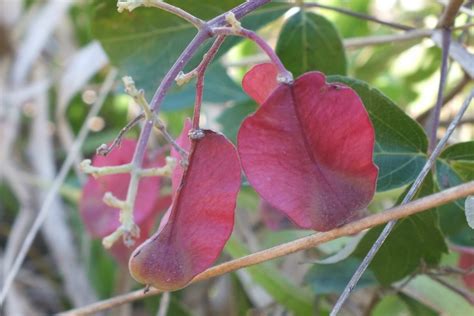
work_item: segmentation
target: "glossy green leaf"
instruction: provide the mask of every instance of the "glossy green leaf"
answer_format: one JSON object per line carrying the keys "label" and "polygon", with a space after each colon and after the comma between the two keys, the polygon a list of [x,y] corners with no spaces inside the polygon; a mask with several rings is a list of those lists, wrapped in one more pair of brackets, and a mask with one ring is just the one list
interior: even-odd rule
{"label": "glossy green leaf", "polygon": [[469,141],[455,144],[450,146],[443,151],[439,158],[447,163],[466,181],[474,180],[474,141]]}
{"label": "glossy green leaf", "polygon": [[447,148],[441,153],[440,158],[446,160],[450,162],[454,161],[458,161],[473,162],[474,160],[474,141],[465,142],[459,143],[452,145]]}
{"label": "glossy green leaf", "polygon": [[[116,9],[116,1],[97,1],[96,12],[92,25],[94,35],[101,43],[112,63],[118,67],[121,75],[129,75],[133,77],[138,87],[146,90],[147,98],[151,98],[159,83],[180,54],[196,33],[196,29],[189,23],[167,12],[154,8],[139,8],[130,13],[126,12],[119,14]],[[191,13],[203,19],[210,19],[242,3],[242,0],[214,0],[205,2],[190,0],[173,0],[168,2],[182,8]],[[243,25],[255,30],[282,15],[288,9],[288,4],[275,4],[262,7],[243,19]],[[208,47],[212,41],[208,41],[197,55],[195,59],[190,62],[189,69],[197,65],[205,51],[204,47]],[[219,55],[230,49],[237,39],[231,39],[221,47]],[[167,105],[168,110],[173,107],[172,102]],[[208,100],[205,94],[204,101]]]}
{"label": "glossy green leaf", "polygon": [[359,80],[341,76],[330,76],[327,81],[334,82],[340,82],[349,86],[355,90],[361,98],[368,112],[375,129],[376,139],[376,143],[374,151],[374,160],[379,169],[379,175],[377,185],[377,191],[384,191],[400,187],[413,181],[421,170],[426,161],[427,142],[427,138],[421,126],[407,115],[399,108],[387,97],[378,90]]}
{"label": "glossy green leaf", "polygon": [[343,44],[338,32],[334,25],[324,17],[313,13],[301,10],[287,20],[280,33],[276,48],[277,53],[288,70],[296,77],[308,71],[317,70],[329,75],[334,74],[346,74],[347,70],[347,63]]}
{"label": "glossy green leaf", "polygon": [[[447,247],[438,224],[438,217],[435,210],[429,210],[411,216],[398,221],[392,232],[387,238],[370,265],[370,267],[381,284],[388,285],[405,277],[414,272],[422,262],[431,265],[439,264],[442,254],[447,252]],[[359,244],[354,254],[355,257],[363,258],[367,253],[384,228],[384,226],[379,226],[372,229],[367,233]],[[418,198],[431,194],[434,190],[434,185],[431,175],[428,175],[424,183],[415,197]],[[404,192],[400,197],[399,201],[404,197],[407,192]]]}
{"label": "glossy green leaf", "polygon": [[[360,260],[352,257],[333,264],[315,264],[308,272],[305,277],[305,283],[310,286],[314,293],[319,294],[326,294],[341,293],[351,278],[354,272],[360,264]],[[374,274],[368,269],[357,284],[356,289],[364,288],[373,285],[377,284]]]}
{"label": "glossy green leaf", "polygon": [[[248,267],[247,270],[250,274],[253,280],[265,289],[274,299],[296,315],[311,315],[312,311],[312,298],[308,292],[292,283],[283,277],[269,261],[261,264]],[[231,237],[226,245],[225,250],[231,257],[235,259],[249,254],[249,252],[242,243]]]}

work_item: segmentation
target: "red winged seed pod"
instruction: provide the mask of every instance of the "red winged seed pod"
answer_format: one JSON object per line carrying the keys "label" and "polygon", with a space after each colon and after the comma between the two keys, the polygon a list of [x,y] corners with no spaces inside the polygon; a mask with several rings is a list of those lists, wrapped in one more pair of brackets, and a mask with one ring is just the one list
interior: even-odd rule
{"label": "red winged seed pod", "polygon": [[247,73],[243,80],[243,86],[246,92],[262,106],[257,111],[244,120],[238,134],[238,150],[242,165],[249,182],[262,197],[274,207],[282,211],[296,224],[302,228],[326,231],[345,223],[358,216],[358,211],[366,207],[374,195],[378,170],[373,161],[373,153],[375,138],[373,127],[361,100],[355,92],[347,86],[337,83],[326,83],[324,74],[317,72],[310,72],[302,75],[290,84],[277,84],[276,79],[276,68],[269,63],[256,66]]}
{"label": "red winged seed pod", "polygon": [[160,226],[159,230],[133,253],[129,263],[129,268],[132,275],[139,282],[167,291],[179,289],[187,285],[196,275],[210,267],[220,254],[233,229],[236,200],[241,180],[241,171],[237,153],[233,145],[222,135],[209,130],[204,130],[204,138],[190,142],[187,138],[190,127],[187,123],[178,141],[189,153],[188,164],[185,169],[179,163],[172,177],[173,185],[173,201],[165,220]]}

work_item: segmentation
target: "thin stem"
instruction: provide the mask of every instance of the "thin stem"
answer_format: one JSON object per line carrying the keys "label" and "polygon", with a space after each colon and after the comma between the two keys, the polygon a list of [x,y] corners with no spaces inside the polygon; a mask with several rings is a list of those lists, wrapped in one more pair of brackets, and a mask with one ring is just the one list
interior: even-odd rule
{"label": "thin stem", "polygon": [[[247,0],[247,1],[236,7],[229,12],[233,13],[236,19],[239,20],[248,14],[254,11],[260,7],[266,4],[271,2],[271,0]],[[224,13],[211,20],[207,23],[210,28],[224,25],[226,20],[226,15],[229,13]]]}
{"label": "thin stem", "polygon": [[85,159],[87,160],[83,160],[80,164],[80,167],[83,172],[88,174],[92,174],[94,177],[98,177],[106,175],[117,174],[129,173],[132,169],[132,165],[130,164],[117,165],[113,166],[98,167],[92,166],[91,161],[90,159]]}
{"label": "thin stem", "polygon": [[176,165],[176,159],[175,159],[171,157],[167,157],[165,166],[159,167],[142,169],[138,171],[141,177],[154,177],[152,176],[170,177],[172,173],[172,172]]}
{"label": "thin stem", "polygon": [[437,137],[437,133],[439,126],[441,108],[443,104],[443,95],[445,88],[447,79],[449,50],[451,39],[451,30],[448,28],[443,28],[442,31],[442,55],[440,77],[436,104],[433,110],[433,119],[431,123],[429,151],[430,152],[434,149],[436,142]]}
{"label": "thin stem", "polygon": [[[186,48],[170,70],[165,76],[159,86],[152,99],[150,109],[151,113],[158,113],[161,104],[167,92],[171,87],[176,77],[189,61],[204,41],[211,36],[205,31],[199,31],[197,34]],[[137,148],[136,148],[132,162],[133,165],[138,168],[141,166],[147,146],[148,141],[152,130],[155,124],[155,120],[151,119],[146,121],[144,125],[139,139]]]}
{"label": "thin stem", "polygon": [[462,297],[468,302],[472,305],[474,305],[474,296],[468,291],[462,288],[459,288],[437,276],[429,273],[429,277],[433,280],[446,287],[452,291],[456,293]]}
{"label": "thin stem", "polygon": [[[471,101],[474,96],[474,88],[470,93],[468,97],[464,102],[458,113],[449,126],[445,134],[431,154],[429,158],[408,192],[401,203],[401,206],[406,205],[409,203],[416,193],[434,164],[434,163],[449,139],[470,104]],[[340,310],[342,306],[352,291],[355,287],[370,263],[383,244],[386,239],[395,226],[397,222],[396,220],[391,220],[385,227],[354,274],[336,303],[330,315],[335,316]]]}
{"label": "thin stem", "polygon": [[434,32],[434,30],[424,29],[417,30],[413,30],[400,34],[394,34],[374,36],[348,38],[343,41],[345,48],[357,48],[364,47],[370,45],[376,45],[396,42],[403,41],[407,41],[426,37],[430,37]]}
{"label": "thin stem", "polygon": [[165,316],[167,315],[170,303],[170,296],[171,296],[170,292],[167,292],[163,293],[160,303],[159,308],[157,315],[158,316]]}
{"label": "thin stem", "polygon": [[[343,43],[345,48],[351,48],[351,49],[363,47],[371,45],[377,45],[411,40],[429,37],[440,31],[439,29],[415,29],[399,34],[393,34],[376,36],[358,37],[344,39]],[[470,28],[474,26],[473,22],[456,27],[452,27],[452,31],[461,30],[465,30]]]}
{"label": "thin stem", "polygon": [[205,23],[204,21],[198,18],[186,11],[180,8],[162,1],[163,0],[143,0],[139,1],[135,0],[128,0],[124,1],[119,1],[117,4],[117,8],[119,12],[123,12],[125,10],[132,11],[137,8],[142,6],[147,7],[153,7],[158,8],[173,14],[187,21],[193,25],[198,29],[201,29]]}
{"label": "thin stem", "polygon": [[145,113],[141,113],[128,123],[127,124],[126,126],[122,128],[110,146],[103,144],[97,148],[96,153],[99,155],[103,156],[107,156],[115,147],[119,146],[125,133],[126,133],[142,120],[145,118]]}
{"label": "thin stem", "polygon": [[413,27],[397,23],[386,21],[380,19],[370,15],[357,12],[342,8],[316,3],[304,3],[303,6],[307,8],[311,8],[315,7],[329,10],[344,14],[350,16],[361,19],[366,20],[390,27],[396,29],[407,31],[415,29]]}
{"label": "thin stem", "polygon": [[167,130],[165,124],[157,117],[155,117],[154,124],[156,129],[158,129],[165,139],[180,155],[183,159],[187,160],[188,158],[189,153],[177,143]]}
{"label": "thin stem", "polygon": [[290,83],[293,81],[293,77],[291,73],[287,70],[275,52],[268,43],[254,32],[243,28],[238,29],[227,27],[212,28],[213,33],[219,35],[232,35],[244,37],[249,39],[256,43],[268,56],[278,69],[279,71],[279,76],[278,81],[285,83]]}
{"label": "thin stem", "polygon": [[200,110],[201,110],[202,101],[204,85],[204,78],[206,69],[214,58],[225,39],[225,36],[218,36],[213,44],[209,50],[205,55],[202,61],[196,70],[197,70],[196,94],[194,110],[192,126],[193,129],[199,129]]}
{"label": "thin stem", "polygon": [[[443,97],[443,106],[449,102],[466,87],[467,84],[471,82],[471,79],[467,73],[464,73],[463,78]],[[431,107],[431,108],[420,114],[416,117],[416,121],[417,121],[422,124],[427,120],[432,110],[436,105],[436,104]],[[444,125],[447,125],[449,123],[444,122]]]}
{"label": "thin stem", "polygon": [[[73,144],[58,174],[46,196],[41,208],[22,245],[10,269],[9,273],[4,280],[3,286],[0,295],[0,306],[3,304],[9,289],[13,282],[35,238],[35,237],[49,213],[52,204],[58,192],[77,156],[80,151],[81,147],[89,132],[88,124],[83,124],[76,139]],[[97,116],[104,103],[106,97],[113,85],[118,72],[113,68],[108,74],[106,79],[100,91],[99,97],[89,112],[84,122],[88,122],[91,118]]]}
{"label": "thin stem", "polygon": [[[407,217],[414,214],[428,210],[443,204],[449,203],[458,199],[469,195],[474,192],[474,180],[473,181],[421,198],[406,204],[397,206],[387,210],[368,216],[364,218],[326,232],[314,234],[239,258],[210,268],[195,277],[191,283],[193,283],[205,280],[247,267],[288,255],[299,251],[309,249],[324,243],[341,237],[355,234],[367,229],[386,223],[390,221]],[[123,304],[162,293],[158,290],[153,288],[146,293],[141,290],[136,291],[95,303],[88,306],[67,311],[59,315],[88,315],[114,307]]]}
{"label": "thin stem", "polygon": [[438,26],[442,28],[449,28],[453,26],[454,25],[454,21],[464,1],[465,0],[450,0],[446,6],[444,11],[439,21]]}
{"label": "thin stem", "polygon": [[153,116],[153,115],[150,110],[149,105],[145,97],[145,93],[143,89],[139,90],[136,88],[135,83],[132,77],[128,76],[124,76],[122,80],[124,84],[126,93],[129,94],[142,109],[147,120],[151,120]]}

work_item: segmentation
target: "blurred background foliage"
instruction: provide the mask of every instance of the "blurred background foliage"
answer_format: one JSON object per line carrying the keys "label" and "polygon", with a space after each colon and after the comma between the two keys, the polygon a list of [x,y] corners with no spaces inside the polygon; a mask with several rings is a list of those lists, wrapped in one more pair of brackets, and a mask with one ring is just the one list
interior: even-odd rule
{"label": "blurred background foliage", "polygon": [[[426,159],[427,140],[422,128],[428,121],[426,113],[435,104],[442,50],[428,37],[359,47],[350,45],[350,39],[402,33],[390,27],[323,8],[305,8],[304,12],[293,3],[275,1],[243,19],[243,25],[258,32],[273,46],[287,67],[296,75],[313,69],[335,76],[328,80],[346,82],[360,94],[376,127],[378,144],[383,148],[406,154],[404,168],[398,175],[393,172],[395,162],[381,155],[376,158],[380,169],[391,177],[385,182],[379,179],[378,192],[369,208],[369,212],[376,212],[395,204],[419,171]],[[139,109],[123,91],[123,87],[117,79],[99,114],[88,122],[84,122],[88,112],[99,95],[99,89],[113,67],[117,68],[120,75],[131,75],[150,100],[160,80],[196,31],[168,13],[141,8],[132,13],[117,14],[115,1],[71,1],[61,19],[62,33],[53,31],[38,59],[47,79],[58,80],[72,55],[98,39],[111,61],[81,86],[69,101],[64,116],[74,136],[85,123],[92,131],[81,148],[83,157],[91,157],[99,145],[110,142],[128,122],[139,113]],[[468,300],[474,296],[455,272],[460,253],[447,248],[474,247],[474,237],[463,216],[463,201],[458,201],[436,210],[400,222],[343,312],[352,315],[474,315],[474,308]],[[375,228],[362,238],[350,236],[319,247],[201,283],[171,294],[168,315],[326,315],[380,229]],[[251,65],[265,61],[266,57],[249,40],[227,39],[218,57],[206,74],[202,125],[222,132],[234,142],[240,122],[257,107],[241,90],[240,81]],[[74,237],[75,250],[97,300],[106,298],[140,287],[129,279],[127,268],[120,265],[102,248],[100,241],[88,237],[78,212],[81,189],[80,175],[72,171],[61,189],[67,223]],[[238,202],[235,232],[220,261],[235,258],[310,234],[279,222],[276,227],[267,221],[257,194],[244,183]],[[50,255],[51,245],[40,235],[29,252],[19,283],[25,300],[41,314],[48,314],[77,305],[63,288],[67,280],[55,267],[57,263]],[[438,1],[388,0],[320,0],[318,4],[334,6],[420,29],[435,28],[443,8]],[[455,145],[445,151],[438,161],[436,174],[428,177],[420,196],[474,179],[473,112],[472,106],[450,141]],[[18,136],[8,158],[16,161],[18,172],[34,190],[46,190],[52,185],[28,165],[26,156],[35,154],[26,150],[31,136],[30,127],[37,112],[33,100],[26,100],[21,106]],[[184,119],[191,116],[194,99],[194,87],[191,83],[183,87],[174,87],[166,98],[160,114],[172,135],[177,136],[181,130]],[[442,110],[440,136],[474,84],[457,61],[452,61],[449,66],[446,92],[455,91]],[[27,30],[28,23],[49,1],[21,1],[19,19],[10,25],[7,17],[1,17],[3,35],[13,41],[12,47],[2,48],[3,68],[15,59],[15,41],[22,42],[17,26]],[[0,187],[0,245],[3,253],[22,205],[10,182],[1,180]],[[64,160],[70,148],[61,144],[56,118],[58,86],[51,86],[45,92],[49,109],[48,132],[54,145],[52,153],[56,167]],[[176,1],[169,1],[203,18],[210,18],[238,4],[241,0]],[[155,315],[163,298],[152,297],[124,308],[112,310],[112,314]],[[473,28],[454,32],[454,36],[473,57]],[[455,24],[470,23],[472,16],[460,14]],[[197,65],[205,49],[186,67],[188,71]],[[390,126],[404,135],[397,138],[383,126]],[[139,128],[134,127],[126,137],[138,138]],[[157,135],[150,146],[156,147],[164,141]],[[47,291],[41,295],[41,284],[47,284]],[[28,273],[34,276],[33,284],[28,283]],[[9,87],[7,76],[1,88]],[[444,273],[445,279],[441,282],[438,275]],[[407,142],[415,145],[404,148]]]}

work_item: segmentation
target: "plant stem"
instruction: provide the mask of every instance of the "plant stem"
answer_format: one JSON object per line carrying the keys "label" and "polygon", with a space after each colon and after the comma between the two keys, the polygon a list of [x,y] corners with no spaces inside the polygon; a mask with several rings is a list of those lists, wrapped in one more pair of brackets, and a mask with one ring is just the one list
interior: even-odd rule
{"label": "plant stem", "polygon": [[[253,11],[266,4],[271,2],[271,0],[247,0],[247,1],[238,6],[229,12],[232,12],[237,20],[239,20],[245,16]],[[212,28],[213,27],[223,26],[225,24],[226,16],[229,13],[224,13],[213,19],[207,22],[208,26]]]}
{"label": "plant stem", "polygon": [[[352,49],[363,47],[370,45],[391,44],[389,43],[404,41],[408,41],[421,38],[430,37],[441,31],[438,29],[414,29],[416,30],[411,30],[404,33],[398,34],[379,35],[373,36],[348,38],[343,40],[344,47]],[[451,29],[452,31],[461,30],[466,30],[474,26],[474,23],[468,23]]]}
{"label": "plant stem", "polygon": [[225,27],[212,28],[213,34],[224,35],[232,35],[244,37],[249,39],[256,43],[268,56],[278,69],[279,71],[279,76],[278,81],[284,83],[290,83],[293,81],[293,77],[291,73],[287,70],[275,52],[268,43],[254,32],[243,28],[237,30],[233,28]]}
{"label": "plant stem", "polygon": [[[449,203],[458,199],[469,195],[474,192],[474,180],[467,183],[421,198],[406,204],[397,206],[382,212],[377,213],[326,232],[321,233],[317,233],[261,251],[212,267],[195,277],[191,283],[193,283],[205,280],[247,267],[288,255],[299,251],[309,249],[324,243],[338,238],[344,236],[352,235],[362,231],[388,222],[394,220],[404,218],[417,213],[425,211],[443,204]],[[88,315],[130,302],[159,294],[162,291],[152,288],[147,293],[143,293],[143,289],[115,297],[80,308],[72,310],[59,314],[64,316],[69,315]]]}
{"label": "plant stem", "polygon": [[466,289],[457,287],[450,283],[437,276],[430,274],[429,277],[433,280],[446,287],[460,296],[473,306],[474,304],[474,296]]}
{"label": "plant stem", "polygon": [[205,55],[202,61],[196,70],[197,71],[196,94],[194,109],[193,119],[192,126],[193,129],[200,129],[199,125],[200,113],[202,102],[204,83],[205,72],[207,68],[211,62],[214,58],[225,39],[225,36],[218,36],[213,44],[209,50]]}
{"label": "plant stem", "polygon": [[187,21],[193,25],[198,29],[202,28],[205,22],[184,10],[180,8],[162,1],[163,0],[153,0],[131,1],[128,0],[124,1],[120,1],[117,3],[118,11],[121,12],[124,10],[132,11],[137,8],[141,6],[158,8],[173,14]]}
{"label": "plant stem", "polygon": [[[404,198],[400,205],[405,205],[410,202],[422,184],[427,174],[428,174],[442,150],[445,146],[449,138],[452,134],[470,104],[471,101],[474,96],[474,89],[473,89],[463,104],[460,110],[449,126],[445,134],[431,154],[429,158],[408,192]],[[397,220],[391,220],[385,227],[354,274],[336,303],[336,304],[330,314],[331,316],[335,316],[340,310],[342,306],[352,291],[355,287],[370,263],[383,244],[386,239],[397,223]]]}
{"label": "plant stem", "polygon": [[[382,20],[373,16],[357,12],[342,8],[316,3],[304,3],[303,6],[307,8],[313,8],[313,7],[330,10],[350,16],[361,19],[370,21],[396,29],[407,31],[415,29],[414,27],[392,22]],[[300,4],[295,4],[298,5]]]}
{"label": "plant stem", "polygon": [[107,156],[113,149],[119,145],[120,145],[122,139],[125,133],[126,133],[131,129],[143,119],[145,118],[145,113],[141,113],[132,120],[128,122],[126,126],[122,128],[116,137],[113,141],[110,146],[103,144],[97,148],[96,153],[99,155],[103,156]]}
{"label": "plant stem", "polygon": [[[444,95],[443,100],[443,106],[449,102],[466,87],[467,84],[471,82],[471,79],[468,74],[464,72],[463,78],[446,94]],[[416,117],[416,121],[423,125],[425,123],[436,104],[433,105],[433,106],[424,112],[420,114]],[[447,125],[446,121],[444,125]]]}
{"label": "plant stem", "polygon": [[[167,92],[171,87],[176,77],[189,61],[204,41],[210,37],[209,33],[201,29],[180,56],[170,70],[165,76],[160,85],[155,93],[151,102],[150,109],[151,113],[158,113],[161,104]],[[153,127],[155,123],[153,118],[146,121],[142,130],[132,162],[133,165],[138,168],[141,166],[147,146],[148,141]]]}
{"label": "plant stem", "polygon": [[154,124],[156,129],[159,130],[165,139],[180,155],[183,159],[187,160],[188,158],[188,152],[184,149],[178,144],[177,143],[169,133],[166,128],[165,124],[157,117],[155,117]]}
{"label": "plant stem", "polygon": [[446,6],[444,11],[439,21],[438,26],[442,28],[449,28],[453,26],[454,25],[454,21],[464,1],[465,0],[450,0]]}
{"label": "plant stem", "polygon": [[433,110],[430,132],[429,152],[432,152],[435,146],[437,138],[437,133],[439,125],[440,118],[441,108],[443,104],[443,98],[444,90],[446,85],[448,68],[448,62],[449,50],[451,39],[451,29],[447,28],[443,28],[441,32],[442,32],[442,55],[440,77],[436,104]]}

